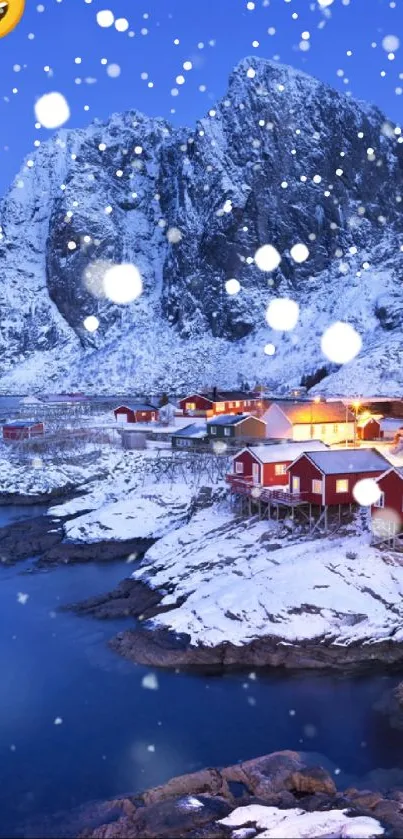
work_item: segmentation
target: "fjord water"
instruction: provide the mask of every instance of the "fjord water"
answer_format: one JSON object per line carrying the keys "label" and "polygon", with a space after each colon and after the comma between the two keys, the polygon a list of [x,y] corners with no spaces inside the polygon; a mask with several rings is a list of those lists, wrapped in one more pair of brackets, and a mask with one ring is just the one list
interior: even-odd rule
{"label": "fjord water", "polygon": [[[156,671],[158,690],[145,689],[141,682],[150,669],[127,663],[107,647],[107,640],[131,621],[97,621],[59,610],[60,606],[112,589],[132,568],[124,562],[65,566],[33,573],[31,561],[0,569],[0,836],[34,836],[28,825],[59,811],[67,811],[90,800],[110,798],[161,783],[174,775],[194,771],[205,766],[224,765],[280,749],[290,748],[320,754],[322,760],[333,772],[341,788],[351,784],[376,786],[380,774],[367,778],[368,773],[383,768],[382,784],[392,786],[403,779],[403,759],[403,732],[392,730],[387,719],[374,709],[374,703],[398,682],[398,676],[372,675],[345,677],[329,674],[273,672],[250,678],[246,672],[213,677]],[[29,514],[26,508],[2,508],[0,521],[18,520]]]}

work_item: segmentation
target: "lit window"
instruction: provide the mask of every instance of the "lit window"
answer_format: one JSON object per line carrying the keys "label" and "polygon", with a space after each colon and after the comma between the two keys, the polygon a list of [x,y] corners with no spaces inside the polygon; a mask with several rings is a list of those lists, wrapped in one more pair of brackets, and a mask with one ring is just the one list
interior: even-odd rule
{"label": "lit window", "polygon": [[215,426],[211,426],[210,429],[211,435],[216,435],[217,433],[217,428]]}
{"label": "lit window", "polygon": [[312,493],[315,494],[322,494],[322,481],[320,480],[313,480],[312,483]]}
{"label": "lit window", "polygon": [[341,479],[336,481],[336,492],[337,494],[342,493],[348,493],[349,489],[349,483],[348,479]]}
{"label": "lit window", "polygon": [[231,429],[227,427],[225,428],[224,429],[224,436],[230,436],[231,432]]}
{"label": "lit window", "polygon": [[225,403],[221,402],[217,402],[215,406],[217,412],[224,411],[225,411]]}
{"label": "lit window", "polygon": [[236,402],[235,403],[235,407],[239,408],[241,403],[238,401]]}
{"label": "lit window", "polygon": [[[378,500],[375,502],[374,507],[380,508],[384,508],[385,504],[385,496],[384,492],[381,492],[381,494]],[[403,509],[403,500],[402,502],[402,511]]]}
{"label": "lit window", "polygon": [[244,464],[241,462],[236,462],[235,467],[236,467],[235,470],[237,474],[243,474],[244,470]]}
{"label": "lit window", "polygon": [[275,464],[275,475],[285,475],[287,471],[286,465],[284,464]]}
{"label": "lit window", "polygon": [[196,408],[196,404],[193,402],[187,402],[186,405],[186,410],[195,410]]}

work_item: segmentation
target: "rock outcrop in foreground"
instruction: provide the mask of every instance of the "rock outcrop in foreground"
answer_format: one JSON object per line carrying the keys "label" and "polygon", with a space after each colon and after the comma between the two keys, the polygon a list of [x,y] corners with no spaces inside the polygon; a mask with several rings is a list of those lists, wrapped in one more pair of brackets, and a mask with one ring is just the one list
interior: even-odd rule
{"label": "rock outcrop in foreground", "polygon": [[208,769],[175,778],[163,785],[138,795],[111,802],[108,823],[82,831],[80,837],[87,839],[184,839],[244,839],[278,837],[337,837],[368,839],[385,833],[389,838],[403,836],[402,791],[396,789],[384,794],[366,790],[350,789],[339,793],[330,774],[320,767],[308,767],[300,754],[288,750],[241,763],[224,769]]}
{"label": "rock outcrop in foreground", "polygon": [[[63,130],[28,157],[0,207],[0,334],[1,390],[19,392],[30,389],[150,390],[180,390],[205,384],[236,385],[239,378],[263,378],[275,385],[299,385],[302,375],[322,372],[330,378],[321,388],[336,393],[394,392],[402,384],[401,341],[403,310],[400,221],[403,192],[403,148],[400,135],[377,108],[350,99],[308,75],[277,63],[253,57],[243,60],[230,76],[227,93],[193,129],[177,130],[161,119],[152,119],[133,110],[79,130]],[[364,351],[345,373],[332,366],[321,354],[320,335],[335,320],[350,320],[364,338]],[[143,279],[143,294],[128,306],[117,305],[104,295],[103,278],[107,268],[120,263],[135,264]],[[265,310],[272,296],[290,296],[300,303],[301,320],[291,336],[272,332],[265,323]],[[282,257],[279,267],[269,274],[259,269],[253,257],[262,244],[274,245]],[[290,250],[297,242],[309,246],[310,256],[302,265],[291,259]],[[97,315],[100,329],[93,335],[82,324],[88,315]],[[225,282],[236,277],[242,286],[238,294],[227,295]],[[262,350],[269,340],[276,345],[276,354],[268,359]]]}

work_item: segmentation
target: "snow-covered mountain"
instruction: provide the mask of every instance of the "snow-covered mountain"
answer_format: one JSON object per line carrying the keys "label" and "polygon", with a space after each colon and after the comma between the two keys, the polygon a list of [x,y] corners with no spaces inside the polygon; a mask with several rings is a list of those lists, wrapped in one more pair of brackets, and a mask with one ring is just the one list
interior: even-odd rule
{"label": "snow-covered mountain", "polygon": [[[360,103],[291,68],[253,57],[243,60],[230,77],[227,95],[191,130],[177,130],[161,119],[150,119],[135,111],[113,116],[105,123],[95,122],[84,130],[62,130],[27,159],[2,203],[0,213],[0,387],[3,392],[78,387],[93,391],[166,389],[239,384],[240,380],[261,381],[289,388],[325,366],[327,374],[319,386],[323,393],[399,392],[403,384],[400,329],[403,319],[402,270],[403,135],[374,107]],[[319,342],[324,329],[336,320],[349,320],[363,337],[363,350],[354,362],[339,370],[323,357]],[[143,296],[127,306],[113,304],[100,291],[103,273],[111,264],[136,264],[143,278]],[[272,296],[289,296],[300,302],[300,322],[292,334],[273,332],[266,324],[265,311]],[[253,258],[258,246],[272,243],[283,256],[279,267],[272,273],[261,272]],[[290,248],[299,241],[309,246],[310,257],[300,266],[291,259]],[[89,333],[82,324],[87,315],[96,315],[101,323],[96,333]],[[225,281],[237,277],[242,289],[237,295],[227,295]],[[266,357],[263,346],[272,341],[276,354]]]}

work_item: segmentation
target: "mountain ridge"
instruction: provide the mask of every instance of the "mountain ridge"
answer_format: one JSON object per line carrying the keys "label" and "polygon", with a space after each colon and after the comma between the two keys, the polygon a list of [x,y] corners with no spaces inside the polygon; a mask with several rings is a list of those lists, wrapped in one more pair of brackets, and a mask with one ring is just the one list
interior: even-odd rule
{"label": "mountain ridge", "polygon": [[[349,385],[356,392],[369,387],[394,389],[402,385],[399,333],[403,318],[403,300],[398,279],[403,266],[399,235],[403,186],[403,148],[393,126],[375,106],[359,103],[306,74],[268,60],[245,57],[230,75],[227,94],[191,129],[173,128],[162,118],[149,118],[134,109],[91,124],[85,129],[62,129],[26,161],[0,206],[0,391],[32,390],[63,385],[101,391],[108,389],[184,389],[209,385],[235,385],[250,378],[288,389],[325,366],[329,375],[318,387],[336,395]],[[357,360],[338,371],[320,352],[320,332],[337,319],[350,321],[362,335],[364,348]],[[114,305],[98,292],[105,267],[122,262],[135,263],[143,277],[143,296],[126,307]],[[295,297],[301,308],[300,322],[292,334],[273,332],[265,323],[265,310],[272,295]],[[283,258],[278,268],[270,274],[260,271],[253,258],[259,245],[273,243]],[[290,249],[297,241],[309,245],[309,259],[299,266],[290,258]],[[83,328],[84,318],[93,313],[101,323],[95,335]],[[237,277],[242,291],[232,297],[225,292],[225,280]],[[267,357],[262,350],[268,341],[276,346],[275,356]],[[177,242],[168,242],[167,231],[177,231]],[[378,357],[375,374],[366,361]]]}

